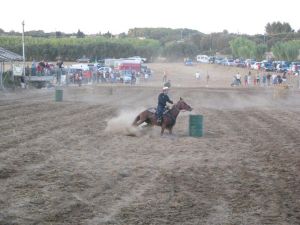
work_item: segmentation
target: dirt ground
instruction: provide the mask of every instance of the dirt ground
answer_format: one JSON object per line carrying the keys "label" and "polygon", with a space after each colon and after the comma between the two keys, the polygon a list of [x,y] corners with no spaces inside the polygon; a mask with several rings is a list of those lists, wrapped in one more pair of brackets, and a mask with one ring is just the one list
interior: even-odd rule
{"label": "dirt ground", "polygon": [[[54,89],[30,90],[18,90],[14,92],[0,92],[0,225],[57,225],[61,224],[78,225],[126,224],[215,225],[253,225],[270,224],[275,225],[300,224],[300,91],[291,87],[286,95],[277,95],[274,88],[231,88],[229,85],[237,69],[213,65],[201,65],[186,67],[179,63],[156,64],[149,64],[155,75],[147,82],[142,81],[135,86],[125,85],[100,85],[64,88],[64,102],[54,102]],[[159,127],[148,129],[136,129],[130,126],[135,116],[142,110],[156,105],[157,96],[161,89],[164,70],[173,84],[168,95],[176,102],[181,97],[195,109],[191,112],[180,112],[173,130],[174,134],[161,136]],[[188,133],[189,114],[200,114],[204,116],[204,136],[200,138],[190,137]],[[196,80],[194,73],[200,71],[201,80]],[[207,86],[205,75],[210,73],[210,79]],[[239,69],[242,75],[248,71]]]}

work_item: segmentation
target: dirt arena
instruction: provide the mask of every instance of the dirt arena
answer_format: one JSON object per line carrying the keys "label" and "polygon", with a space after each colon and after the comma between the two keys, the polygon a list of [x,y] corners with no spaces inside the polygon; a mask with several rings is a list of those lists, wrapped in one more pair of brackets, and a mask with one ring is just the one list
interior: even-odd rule
{"label": "dirt arena", "polygon": [[[64,102],[54,102],[54,90],[19,90],[14,93],[0,91],[0,225],[94,225],[123,224],[216,225],[260,225],[264,224],[277,225],[300,225],[300,89],[290,88],[285,96],[275,95],[274,88],[231,88],[229,84],[238,69],[212,65],[200,65],[188,67],[178,63],[170,64],[154,64],[148,64],[154,71],[154,77],[150,80],[133,86],[127,85],[101,85],[64,88]],[[145,129],[134,129],[129,125],[140,111],[156,105],[158,95],[161,89],[164,70],[173,84],[168,96],[176,102],[181,97],[195,109],[191,112],[180,112],[172,135],[166,134],[161,138],[159,128]],[[188,120],[190,114],[200,114],[204,116],[204,137],[196,138],[188,136]],[[200,71],[202,78],[196,81],[194,73]],[[205,75],[210,73],[210,79],[207,85]],[[240,73],[244,75],[247,71],[239,68]]]}

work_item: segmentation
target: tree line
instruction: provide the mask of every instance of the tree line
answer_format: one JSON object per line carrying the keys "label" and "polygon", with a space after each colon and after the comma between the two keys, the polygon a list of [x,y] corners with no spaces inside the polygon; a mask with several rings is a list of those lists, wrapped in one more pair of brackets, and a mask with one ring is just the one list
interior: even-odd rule
{"label": "tree line", "polygon": [[[246,38],[240,37],[230,41],[230,45],[232,50],[232,54],[234,57],[245,58],[254,58],[258,60],[263,60],[266,52],[268,48],[266,44],[256,44],[255,42],[248,39]],[[278,60],[293,61],[297,60],[300,54],[300,39],[296,40],[294,40],[283,42],[278,42],[274,44],[271,48],[271,50],[274,56],[274,58]]]}
{"label": "tree line", "polygon": [[[122,39],[111,39],[103,37],[94,37],[72,38],[48,38],[26,37],[25,39],[25,43],[26,60],[40,60],[44,59],[50,61],[57,60],[58,57],[66,61],[74,61],[83,56],[89,57],[94,60],[104,58],[124,58],[129,56],[140,55],[151,58],[153,56],[159,51],[160,45],[158,41],[150,39],[142,40],[130,38]],[[0,46],[22,55],[22,39],[18,36],[0,36]]]}
{"label": "tree line", "polygon": [[[272,22],[274,23],[268,23],[265,27],[266,34],[248,35],[230,33],[226,30],[219,32],[208,34],[202,33],[196,30],[188,29],[152,28],[138,28],[130,29],[127,34],[123,33],[114,35],[109,32],[102,34],[86,35],[78,29],[77,33],[67,34],[60,32],[45,33],[42,31],[29,31],[25,32],[25,48],[27,60],[37,59],[38,60],[43,59],[51,61],[59,57],[66,61],[73,61],[84,55],[92,59],[107,58],[121,58],[138,55],[151,59],[161,56],[171,60],[180,60],[187,57],[194,57],[199,54],[216,55],[214,54],[230,55],[237,57],[263,59],[265,51],[272,51],[276,59],[293,60],[297,58],[297,48],[299,52],[300,29],[296,32],[292,29],[288,23]],[[22,47],[21,34],[13,31],[6,32],[0,28],[0,46],[20,54],[22,53]]]}

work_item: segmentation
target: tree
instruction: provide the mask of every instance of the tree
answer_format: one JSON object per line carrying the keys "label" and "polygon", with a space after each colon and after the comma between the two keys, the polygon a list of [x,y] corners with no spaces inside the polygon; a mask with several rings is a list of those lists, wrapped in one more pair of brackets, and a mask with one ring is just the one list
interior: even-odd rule
{"label": "tree", "polygon": [[85,35],[82,31],[81,32],[79,28],[78,31],[76,35],[77,38],[84,38],[85,36]]}
{"label": "tree", "polygon": [[188,57],[192,57],[196,56],[197,52],[197,49],[195,45],[193,44],[186,43],[182,42],[174,42],[170,44],[169,44],[165,47],[163,52],[163,56],[165,56],[172,60],[176,60],[181,59]]}
{"label": "tree", "polygon": [[58,31],[56,31],[55,34],[56,38],[61,38],[62,36],[62,32]]}
{"label": "tree", "polygon": [[112,36],[112,35],[109,31],[106,33],[102,35],[107,38],[111,38]]}
{"label": "tree", "polygon": [[229,42],[232,51],[232,55],[235,57],[252,58],[256,56],[256,46],[255,42],[243,37],[239,37],[234,39]]}
{"label": "tree", "polygon": [[262,60],[266,57],[263,56],[265,56],[265,52],[267,51],[267,45],[263,44],[260,44],[256,46],[255,56],[257,60]]}
{"label": "tree", "polygon": [[293,32],[293,31],[289,23],[273,22],[272,24],[268,23],[265,27],[265,30],[268,35],[283,33],[288,33]]}
{"label": "tree", "polygon": [[282,43],[284,42],[279,42],[275,44],[272,48],[272,51],[276,59],[286,60],[291,61],[297,60],[298,56],[299,56],[300,46],[300,40],[295,40]]}

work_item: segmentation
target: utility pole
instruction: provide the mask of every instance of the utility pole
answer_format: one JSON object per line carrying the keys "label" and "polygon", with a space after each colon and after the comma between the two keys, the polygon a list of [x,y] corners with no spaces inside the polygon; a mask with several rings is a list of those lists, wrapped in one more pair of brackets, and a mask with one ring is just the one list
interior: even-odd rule
{"label": "utility pole", "polygon": [[25,80],[25,74],[26,76],[25,71],[26,73],[25,68],[25,45],[24,32],[24,28],[25,24],[23,19],[22,26],[22,32],[23,30],[22,35],[22,42],[23,56],[23,75]]}
{"label": "utility pole", "polygon": [[210,35],[210,53],[212,56],[212,44],[213,40],[212,39],[212,32]]}

